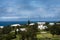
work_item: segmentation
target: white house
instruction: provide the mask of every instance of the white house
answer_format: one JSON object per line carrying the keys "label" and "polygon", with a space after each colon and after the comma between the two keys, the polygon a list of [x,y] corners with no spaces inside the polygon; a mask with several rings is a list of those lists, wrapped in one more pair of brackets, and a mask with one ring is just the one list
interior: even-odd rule
{"label": "white house", "polygon": [[51,26],[55,24],[53,23],[49,23],[50,26],[51,24]]}
{"label": "white house", "polygon": [[12,24],[14,25],[10,25],[13,26],[22,26],[19,24]]}
{"label": "white house", "polygon": [[4,26],[0,26],[0,28],[4,28]]}
{"label": "white house", "polygon": [[44,26],[45,22],[37,22],[38,24],[38,29],[42,30],[43,29],[47,28],[47,26]]}
{"label": "white house", "polygon": [[27,31],[26,28],[20,28],[21,31]]}
{"label": "white house", "polygon": [[38,26],[39,25],[43,24],[44,26],[45,22],[37,22]]}
{"label": "white house", "polygon": [[43,30],[41,29],[46,29],[48,27],[43,25],[38,25],[38,29]]}
{"label": "white house", "polygon": [[32,23],[28,25],[30,25],[31,26],[36,24],[34,23]]}

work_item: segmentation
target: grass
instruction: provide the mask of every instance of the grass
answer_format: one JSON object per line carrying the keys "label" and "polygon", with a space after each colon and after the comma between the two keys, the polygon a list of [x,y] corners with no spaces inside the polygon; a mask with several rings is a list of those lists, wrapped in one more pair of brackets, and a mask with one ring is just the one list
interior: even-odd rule
{"label": "grass", "polygon": [[[52,40],[60,40],[60,36],[59,38],[58,35],[55,35],[53,38],[52,33],[51,35],[48,31],[47,33],[43,33],[42,35],[42,33],[38,33],[37,36],[38,39],[41,40],[49,40],[49,38]],[[20,34],[16,35],[16,38],[11,40],[20,40],[21,36],[19,35]]]}
{"label": "grass", "polygon": [[37,34],[37,38],[40,40],[60,40],[60,36],[58,35],[54,35],[54,38],[53,35],[48,32],[46,33],[45,33],[41,34],[43,33]]}
{"label": "grass", "polygon": [[37,38],[52,38],[52,34],[48,33],[50,32],[43,31],[41,32],[47,32],[45,33],[39,33],[37,34]]}
{"label": "grass", "polygon": [[47,34],[37,34],[37,38],[47,38],[45,37],[51,38],[53,36],[49,33],[45,33]]}
{"label": "grass", "polygon": [[19,35],[15,35],[17,36],[16,40],[19,40],[20,39]]}

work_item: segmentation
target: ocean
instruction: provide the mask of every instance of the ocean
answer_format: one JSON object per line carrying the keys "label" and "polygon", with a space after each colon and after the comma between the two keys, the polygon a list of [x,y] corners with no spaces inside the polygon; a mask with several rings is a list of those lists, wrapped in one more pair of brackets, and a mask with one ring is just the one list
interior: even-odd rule
{"label": "ocean", "polygon": [[[5,26],[15,24],[22,24],[20,25],[26,24],[29,22],[27,21],[0,21],[0,26]],[[36,22],[35,20],[34,22]]]}
{"label": "ocean", "polygon": [[[5,26],[15,24],[22,24],[20,25],[26,24],[29,22],[27,21],[0,21],[0,26]],[[30,21],[33,23],[38,22],[38,21]],[[52,22],[54,21],[50,21],[48,22]],[[44,21],[39,21],[41,22],[42,22]],[[44,22],[46,22],[45,20]]]}

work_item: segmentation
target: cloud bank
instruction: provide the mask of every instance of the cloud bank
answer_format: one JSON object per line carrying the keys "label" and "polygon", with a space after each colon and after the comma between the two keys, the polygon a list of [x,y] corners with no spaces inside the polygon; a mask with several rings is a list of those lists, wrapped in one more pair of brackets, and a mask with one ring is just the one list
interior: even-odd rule
{"label": "cloud bank", "polygon": [[0,18],[1,20],[0,21],[8,21],[6,20],[10,21],[14,21],[12,20],[19,21],[26,19],[25,20],[31,19],[29,20],[34,20],[39,21],[37,20],[45,21],[49,21],[47,20],[51,21],[53,20],[54,21],[60,21],[60,15],[59,17],[60,13],[60,0],[0,0]]}

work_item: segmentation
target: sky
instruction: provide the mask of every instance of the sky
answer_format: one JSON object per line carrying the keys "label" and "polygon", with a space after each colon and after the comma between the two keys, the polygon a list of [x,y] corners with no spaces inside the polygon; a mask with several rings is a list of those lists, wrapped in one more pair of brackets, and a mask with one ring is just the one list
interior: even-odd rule
{"label": "sky", "polygon": [[0,21],[25,21],[29,20],[36,21],[60,21],[60,0],[0,0]]}

